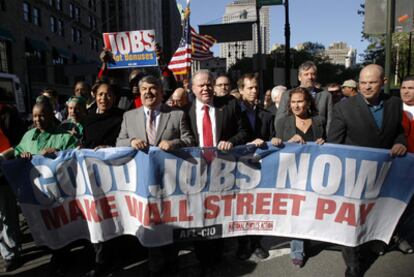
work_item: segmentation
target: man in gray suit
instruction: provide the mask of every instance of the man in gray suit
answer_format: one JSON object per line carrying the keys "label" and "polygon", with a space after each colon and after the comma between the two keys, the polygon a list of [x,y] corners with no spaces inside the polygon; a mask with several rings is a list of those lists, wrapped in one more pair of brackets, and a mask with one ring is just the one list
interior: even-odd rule
{"label": "man in gray suit", "polygon": [[165,151],[169,151],[183,147],[195,146],[195,141],[190,129],[185,115],[182,111],[173,109],[166,105],[161,103],[163,95],[162,86],[160,80],[152,76],[144,76],[139,83],[139,87],[141,95],[142,107],[124,113],[121,130],[117,139],[116,146],[129,146],[141,150],[146,148],[151,145],[156,146]]}
{"label": "man in gray suit", "polygon": [[[300,82],[300,86],[309,90],[315,101],[316,107],[319,115],[325,118],[327,125],[325,125],[329,128],[332,117],[332,108],[333,110],[332,96],[329,92],[319,89],[315,86],[317,78],[317,68],[315,64],[311,61],[307,61],[299,66],[298,78]],[[276,115],[275,124],[281,118],[287,115],[288,111],[288,107],[289,93],[283,93]]]}
{"label": "man in gray suit", "polygon": [[[179,110],[175,110],[162,103],[163,92],[161,80],[149,75],[142,78],[139,82],[140,95],[143,106],[137,109],[131,110],[124,114],[121,130],[117,139],[116,146],[130,146],[139,150],[143,150],[151,145],[156,146],[165,151],[169,151],[184,147],[194,146],[195,142],[194,138],[189,128],[184,112]],[[161,247],[149,248],[148,250],[149,268],[152,276],[165,273],[167,269],[171,275],[174,270],[178,270],[177,264],[178,250],[173,244]]]}

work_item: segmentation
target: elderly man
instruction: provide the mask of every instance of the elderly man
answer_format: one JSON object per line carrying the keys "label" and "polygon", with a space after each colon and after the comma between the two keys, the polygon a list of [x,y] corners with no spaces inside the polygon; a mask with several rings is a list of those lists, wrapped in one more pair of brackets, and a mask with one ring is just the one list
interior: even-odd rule
{"label": "elderly man", "polygon": [[173,93],[171,96],[171,106],[185,111],[188,109],[189,104],[188,95],[185,89],[183,88],[177,88]]}
{"label": "elderly man", "polygon": [[341,87],[342,87],[342,94],[346,97],[348,98],[354,96],[358,94],[357,84],[354,80],[350,79],[345,81],[344,82]]}
{"label": "elderly man", "polygon": [[273,102],[273,105],[266,109],[274,115],[272,116],[276,116],[281,100],[282,95],[287,91],[287,88],[284,86],[280,85],[274,87],[271,92],[271,98]]}
{"label": "elderly man", "polygon": [[[402,104],[400,99],[386,95],[380,92],[385,80],[383,68],[378,65],[372,64],[363,68],[360,73],[359,80],[359,84],[360,94],[350,98],[346,101],[342,101],[335,106],[331,126],[328,135],[327,141],[332,143],[377,148],[383,148],[390,149],[390,156],[401,156],[405,154],[407,150],[407,143],[401,123],[402,113]],[[357,247],[343,247],[343,256],[347,267],[345,276],[364,276],[361,267],[360,253],[362,245]]]}
{"label": "elderly man", "polygon": [[215,79],[214,86],[214,95],[220,97],[226,96],[229,95],[231,88],[230,80],[227,75],[220,75]]}
{"label": "elderly man", "polygon": [[[216,147],[220,150],[227,151],[237,145],[245,144],[248,140],[247,122],[242,116],[238,102],[232,97],[218,97],[214,96],[213,85],[213,78],[211,74],[208,70],[200,70],[193,75],[192,84],[192,90],[196,98],[193,102],[189,110],[189,114],[192,130],[195,135],[197,145],[201,147]],[[221,259],[223,244],[223,240],[211,240],[207,241],[194,241],[196,256],[202,264],[202,275],[213,275],[214,269]]]}
{"label": "elderly man", "polygon": [[[316,87],[317,83],[316,81],[317,77],[317,68],[315,64],[311,61],[307,61],[300,65],[299,68],[298,78],[300,82],[300,86],[309,90],[313,97],[315,101],[316,107],[320,116],[324,117],[327,123],[328,128],[329,128],[332,115],[332,109],[333,105],[332,100],[332,96],[329,92],[320,89]],[[289,94],[285,92],[282,97],[277,113],[275,123],[281,118],[287,114],[288,110],[288,106]]]}
{"label": "elderly man", "polygon": [[[194,138],[189,127],[183,111],[178,110],[174,110],[161,102],[163,95],[161,80],[149,75],[142,78],[138,84],[142,103],[142,107],[124,113],[121,130],[117,139],[116,146],[130,146],[136,149],[141,150],[145,149],[151,145],[156,146],[165,151],[170,151],[182,147],[194,146]],[[172,245],[159,248],[149,248],[149,268],[152,274],[160,274],[167,270],[172,270],[177,268],[177,249]]]}

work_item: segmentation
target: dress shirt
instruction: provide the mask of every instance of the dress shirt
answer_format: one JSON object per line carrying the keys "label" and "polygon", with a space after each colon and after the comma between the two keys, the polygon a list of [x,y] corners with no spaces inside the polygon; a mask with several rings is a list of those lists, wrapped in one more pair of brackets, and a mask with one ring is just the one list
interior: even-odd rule
{"label": "dress shirt", "polygon": [[251,130],[255,130],[256,114],[256,106],[253,106],[253,108],[250,108],[243,102],[240,103],[241,111],[241,112],[245,112],[246,110],[246,114],[248,118],[250,125],[250,127],[253,129]]}
{"label": "dress shirt", "polygon": [[[160,104],[154,109],[155,115],[154,113],[155,119],[155,128],[156,132],[158,131],[158,127],[160,118],[160,110],[161,104]],[[147,119],[150,114],[150,109],[144,106],[145,122],[147,122]]]}

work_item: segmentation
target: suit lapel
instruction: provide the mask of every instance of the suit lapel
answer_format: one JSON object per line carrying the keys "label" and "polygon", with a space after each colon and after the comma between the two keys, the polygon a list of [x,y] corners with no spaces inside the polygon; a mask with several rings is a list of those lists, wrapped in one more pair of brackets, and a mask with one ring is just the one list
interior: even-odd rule
{"label": "suit lapel", "polygon": [[[218,144],[221,139],[223,123],[225,121],[223,120],[224,116],[223,112],[224,112],[222,107],[217,107],[218,105],[217,106],[214,100],[213,102],[215,109],[215,116],[216,134],[216,143]],[[215,101],[215,98],[214,99]]]}
{"label": "suit lapel", "polygon": [[194,100],[191,105],[189,111],[189,116],[191,127],[192,130],[196,140],[196,144],[199,145],[199,136],[197,126],[196,108],[196,100]]}
{"label": "suit lapel", "polygon": [[361,119],[362,120],[366,119],[368,125],[375,130],[379,131],[380,130],[376,124],[375,120],[369,108],[362,95],[358,95],[355,97],[358,97],[357,100],[358,107],[360,111]]}
{"label": "suit lapel", "polygon": [[160,111],[160,117],[157,129],[155,144],[158,145],[160,141],[162,135],[166,127],[168,121],[170,117],[170,113],[165,112],[165,108],[162,104],[161,106]]}
{"label": "suit lapel", "polygon": [[138,118],[137,126],[134,127],[137,129],[137,137],[142,138],[144,138],[145,142],[149,143],[148,142],[146,131],[146,120],[144,110],[143,106],[142,108],[137,109],[137,120]]}

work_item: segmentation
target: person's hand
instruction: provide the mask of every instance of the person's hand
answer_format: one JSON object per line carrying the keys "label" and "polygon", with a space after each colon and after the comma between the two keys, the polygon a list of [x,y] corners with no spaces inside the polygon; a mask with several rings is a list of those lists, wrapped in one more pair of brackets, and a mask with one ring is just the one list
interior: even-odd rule
{"label": "person's hand", "polygon": [[318,138],[315,142],[316,144],[323,145],[325,142],[325,140],[321,138]]}
{"label": "person's hand", "polygon": [[100,53],[99,57],[102,63],[107,63],[115,61],[113,59],[113,53],[107,48],[103,48],[101,53]]}
{"label": "person's hand", "polygon": [[292,142],[302,144],[306,144],[305,140],[299,135],[297,134],[295,134],[292,138],[288,140],[288,142]]}
{"label": "person's hand", "polygon": [[256,139],[246,144],[252,144],[256,146],[254,147],[261,147],[265,145],[265,141],[259,138],[256,138]]}
{"label": "person's hand", "polygon": [[174,150],[174,147],[171,141],[166,140],[162,140],[159,144],[158,146],[161,150],[166,151],[170,151]]}
{"label": "person's hand", "polygon": [[55,148],[46,148],[40,151],[40,155],[46,156],[47,155],[56,153],[58,150]]}
{"label": "person's hand", "polygon": [[394,144],[391,149],[390,152],[391,157],[402,156],[406,154],[407,150],[406,146],[402,144]]}
{"label": "person's hand", "polygon": [[96,147],[95,146],[94,151],[96,151],[100,149],[107,148],[110,146],[106,145],[100,145]]}
{"label": "person's hand", "polygon": [[232,147],[233,149],[233,144],[231,142],[225,141],[220,141],[218,144],[217,149],[223,151],[229,151]]}
{"label": "person's hand", "polygon": [[131,147],[132,147],[138,150],[142,150],[148,147],[148,144],[143,140],[136,138],[131,141]]}
{"label": "person's hand", "polygon": [[32,156],[33,155],[29,152],[24,152],[20,154],[20,158],[24,159],[31,160]]}
{"label": "person's hand", "polygon": [[275,137],[271,139],[271,144],[274,146],[278,147],[282,145],[283,144],[282,139]]}

